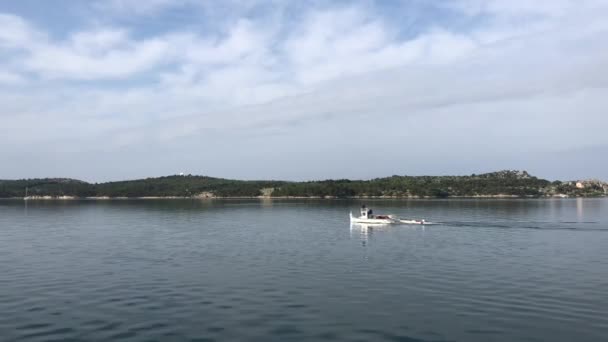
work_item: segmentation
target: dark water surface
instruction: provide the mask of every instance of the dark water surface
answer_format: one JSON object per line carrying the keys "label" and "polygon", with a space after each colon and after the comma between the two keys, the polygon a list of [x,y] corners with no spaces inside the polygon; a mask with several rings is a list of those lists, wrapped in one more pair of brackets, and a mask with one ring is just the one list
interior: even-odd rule
{"label": "dark water surface", "polygon": [[291,340],[378,341],[608,341],[608,199],[567,199],[563,200],[443,200],[367,201],[377,211],[443,222],[433,226],[349,227],[348,210],[357,211],[359,201],[181,201],[96,201],[38,202],[0,201],[0,341],[287,341]]}

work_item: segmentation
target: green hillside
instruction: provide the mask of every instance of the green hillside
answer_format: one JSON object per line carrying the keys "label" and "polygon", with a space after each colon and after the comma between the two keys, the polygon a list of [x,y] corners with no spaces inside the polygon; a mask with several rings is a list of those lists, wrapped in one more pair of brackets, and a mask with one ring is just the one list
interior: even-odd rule
{"label": "green hillside", "polygon": [[284,197],[335,197],[339,198],[360,197],[481,197],[501,196],[538,197],[559,195],[568,196],[604,196],[608,190],[608,184],[597,181],[587,181],[581,186],[577,187],[575,182],[552,182],[534,177],[523,171],[500,171],[486,174],[463,176],[394,176],[369,180],[350,180],[346,179],[298,182],[276,181],[247,181],[188,175],[184,176],[171,176],[94,184],[72,179],[59,178],[45,179],[0,180],[0,198],[25,197],[26,187],[29,196],[108,197],[253,197],[261,196]]}

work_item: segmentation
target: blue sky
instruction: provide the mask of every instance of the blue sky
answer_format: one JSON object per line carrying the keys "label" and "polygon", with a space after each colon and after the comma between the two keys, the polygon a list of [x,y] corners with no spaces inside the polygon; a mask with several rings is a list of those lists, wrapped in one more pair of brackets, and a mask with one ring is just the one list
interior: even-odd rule
{"label": "blue sky", "polygon": [[608,178],[608,71],[608,3],[602,0],[542,0],[342,1],[176,0],[40,1],[0,1],[0,178],[45,177],[61,176],[98,181],[165,175],[182,172],[243,179],[270,179],[370,178],[399,174],[468,174],[504,169],[523,169],[548,179]]}

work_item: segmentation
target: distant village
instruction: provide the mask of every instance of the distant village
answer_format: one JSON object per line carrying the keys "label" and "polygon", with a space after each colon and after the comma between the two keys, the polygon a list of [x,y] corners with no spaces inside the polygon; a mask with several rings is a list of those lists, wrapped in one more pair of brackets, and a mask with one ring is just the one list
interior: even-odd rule
{"label": "distant village", "polygon": [[602,196],[600,195],[608,196],[608,183],[595,179],[591,179],[587,180],[583,180],[564,182],[550,188],[553,193],[552,197],[560,197],[564,198],[573,196],[577,196],[586,195],[586,196],[593,195]]}

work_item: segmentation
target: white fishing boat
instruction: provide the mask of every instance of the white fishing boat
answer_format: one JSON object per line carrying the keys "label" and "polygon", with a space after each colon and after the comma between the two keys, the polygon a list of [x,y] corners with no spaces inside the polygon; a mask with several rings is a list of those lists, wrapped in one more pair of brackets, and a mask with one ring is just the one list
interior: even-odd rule
{"label": "white fishing boat", "polygon": [[382,215],[374,214],[372,209],[368,208],[363,204],[360,211],[360,217],[353,216],[352,211],[350,213],[350,219],[351,223],[374,224],[384,225],[387,224],[420,224],[418,225],[431,224],[428,222],[423,219],[405,219],[399,218],[393,215]]}

